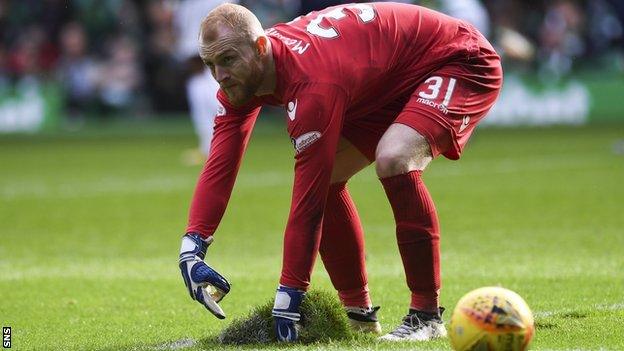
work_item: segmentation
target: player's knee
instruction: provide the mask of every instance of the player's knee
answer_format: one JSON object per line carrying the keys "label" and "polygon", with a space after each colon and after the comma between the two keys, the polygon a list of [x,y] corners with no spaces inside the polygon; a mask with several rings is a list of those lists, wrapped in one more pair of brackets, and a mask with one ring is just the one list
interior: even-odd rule
{"label": "player's knee", "polygon": [[406,173],[409,171],[409,157],[404,151],[399,148],[378,148],[376,154],[376,172],[378,177],[383,178]]}
{"label": "player's knee", "polygon": [[426,138],[418,132],[410,127],[397,123],[391,125],[382,137],[377,146],[376,155],[376,169],[378,177],[383,178],[407,173],[414,170],[424,170],[433,157],[429,144]]}
{"label": "player's knee", "polygon": [[376,154],[376,170],[378,178],[384,178],[401,174],[405,174],[415,170],[424,170],[432,159],[431,153],[428,145],[425,141],[422,145],[419,144],[414,147],[378,147]]}

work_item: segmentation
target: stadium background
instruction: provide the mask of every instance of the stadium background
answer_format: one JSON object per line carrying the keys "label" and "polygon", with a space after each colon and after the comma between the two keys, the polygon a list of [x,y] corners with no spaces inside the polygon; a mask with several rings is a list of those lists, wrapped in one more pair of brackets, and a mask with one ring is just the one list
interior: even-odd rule
{"label": "stadium background", "polygon": [[[187,69],[176,53],[173,17],[178,0],[0,0],[0,325],[13,327],[13,349],[86,350],[153,349],[219,349],[213,338],[230,319],[218,322],[187,297],[176,265],[180,237],[200,165],[187,165],[182,155],[198,144],[190,122],[184,88]],[[500,100],[473,137],[461,161],[435,160],[424,175],[440,214],[442,229],[443,305],[451,309],[464,293],[480,286],[501,284],[520,293],[534,310],[538,327],[533,349],[587,349],[624,350],[621,327],[624,322],[624,244],[622,206],[624,190],[624,2],[617,0],[571,1],[488,0],[480,3],[487,12],[467,12],[452,1],[419,1],[426,6],[473,16],[502,54],[506,76]],[[228,208],[207,260],[232,281],[233,289],[222,305],[230,317],[240,316],[272,297],[279,274],[282,238],[290,196],[293,151],[283,124],[284,110],[264,109],[255,131]],[[367,239],[367,262],[373,301],[382,305],[380,317],[385,332],[396,325],[405,312],[407,294],[395,241],[392,214],[371,166],[350,181],[350,188],[361,215]],[[245,1],[266,25],[290,19],[300,13],[329,5],[329,1]],[[367,339],[322,345],[317,348],[406,349],[411,345],[383,345]],[[319,259],[312,281],[315,287],[333,291]],[[446,340],[418,346],[423,349],[449,349]]]}
{"label": "stadium background", "polygon": [[[163,117],[184,119],[188,109],[184,88],[187,69],[176,51],[176,30],[174,24],[174,13],[179,1],[80,0],[76,1],[48,0],[2,1],[0,7],[0,133],[18,132],[78,130],[86,123],[121,118],[149,121]],[[579,124],[595,120],[621,120],[623,106],[613,103],[621,93],[623,70],[624,4],[616,0],[578,1],[484,1],[477,10],[463,7],[461,3],[479,3],[472,1],[426,1],[418,3],[472,20],[486,34],[503,55],[506,74],[505,91],[486,123],[505,124],[541,124],[564,123]],[[298,15],[340,1],[243,1],[259,16],[265,26],[292,19]]]}

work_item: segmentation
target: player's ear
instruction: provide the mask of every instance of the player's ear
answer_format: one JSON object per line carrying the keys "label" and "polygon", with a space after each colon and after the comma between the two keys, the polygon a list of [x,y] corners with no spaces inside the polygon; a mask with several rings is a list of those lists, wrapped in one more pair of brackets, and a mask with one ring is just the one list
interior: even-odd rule
{"label": "player's ear", "polygon": [[261,56],[266,54],[268,51],[268,38],[265,36],[259,36],[256,40],[255,44],[257,52]]}

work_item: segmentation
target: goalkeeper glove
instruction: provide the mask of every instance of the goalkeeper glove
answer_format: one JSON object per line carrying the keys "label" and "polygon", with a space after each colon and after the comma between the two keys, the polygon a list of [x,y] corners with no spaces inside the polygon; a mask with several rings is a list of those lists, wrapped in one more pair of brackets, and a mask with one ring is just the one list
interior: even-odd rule
{"label": "goalkeeper glove", "polygon": [[179,265],[183,279],[191,297],[200,303],[220,320],[226,317],[218,303],[230,290],[230,285],[226,279],[210,267],[203,261],[205,257],[207,249],[213,239],[212,236],[205,240],[201,238],[199,234],[193,233],[188,233],[182,237],[182,241],[179,259]]}
{"label": "goalkeeper glove", "polygon": [[295,342],[298,338],[298,327],[297,322],[301,320],[301,315],[299,311],[300,304],[305,296],[305,292],[297,289],[280,285],[277,290],[272,314],[275,322],[275,332],[278,342]]}

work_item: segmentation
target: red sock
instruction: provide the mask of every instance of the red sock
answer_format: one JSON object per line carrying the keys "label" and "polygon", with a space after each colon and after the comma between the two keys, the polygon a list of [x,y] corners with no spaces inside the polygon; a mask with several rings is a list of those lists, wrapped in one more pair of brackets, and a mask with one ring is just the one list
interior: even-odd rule
{"label": "red sock", "polygon": [[407,284],[411,292],[411,308],[422,311],[431,312],[437,312],[439,291],[441,285],[440,274],[439,224],[435,207],[430,195],[421,178],[421,171],[412,171],[406,174],[380,179],[392,207],[396,223],[396,236],[406,276]]}
{"label": "red sock", "polygon": [[365,266],[365,256],[363,232],[358,214],[355,206],[346,187],[345,182],[330,185],[323,220],[322,235],[319,249],[323,263],[338,294],[344,306],[370,307],[371,304],[367,282],[367,274]]}

